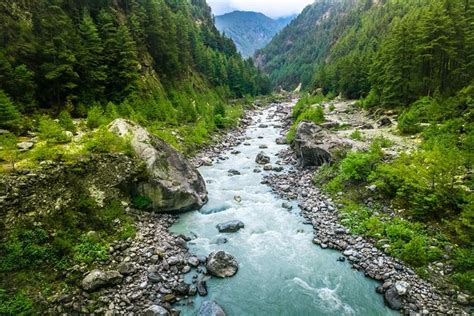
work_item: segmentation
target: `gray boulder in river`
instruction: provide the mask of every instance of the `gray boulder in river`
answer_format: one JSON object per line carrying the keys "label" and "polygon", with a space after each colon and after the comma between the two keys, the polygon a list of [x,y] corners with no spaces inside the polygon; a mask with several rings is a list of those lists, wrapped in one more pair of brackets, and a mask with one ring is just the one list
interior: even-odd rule
{"label": "gray boulder in river", "polygon": [[148,180],[138,184],[138,194],[151,198],[153,210],[164,212],[171,211],[185,211],[202,207],[207,201],[207,193],[205,183],[202,177],[196,169],[187,160],[184,156],[158,137],[151,134],[142,127],[128,120],[122,119],[116,119],[109,126],[109,130],[122,137],[130,137],[132,146],[137,156],[145,163],[148,174]]}
{"label": "gray boulder in river", "polygon": [[236,274],[238,269],[238,264],[235,258],[231,255],[223,251],[214,251],[208,256],[207,260],[206,267],[208,271],[211,275],[223,278],[232,276]]}
{"label": "gray boulder in river", "polygon": [[226,315],[224,311],[221,306],[220,306],[214,301],[204,301],[199,309],[198,316],[226,316]]}
{"label": "gray boulder in river", "polygon": [[321,166],[322,164],[331,162],[331,156],[328,145],[322,142],[322,128],[312,122],[307,121],[303,121],[298,124],[294,141],[292,145],[293,145],[295,152],[302,167],[317,166]]}
{"label": "gray boulder in river", "polygon": [[236,232],[242,228],[244,228],[244,224],[242,221],[236,220],[232,220],[216,225],[216,226],[220,233],[221,232],[228,233],[232,233]]}

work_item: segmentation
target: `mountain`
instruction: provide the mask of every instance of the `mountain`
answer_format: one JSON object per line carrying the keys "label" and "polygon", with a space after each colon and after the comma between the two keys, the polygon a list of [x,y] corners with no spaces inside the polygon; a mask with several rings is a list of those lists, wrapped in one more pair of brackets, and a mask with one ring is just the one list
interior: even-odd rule
{"label": "mountain", "polygon": [[[250,63],[242,59],[231,40],[223,37],[214,26],[211,10],[205,0],[175,1],[142,0],[104,1],[87,0],[81,1],[60,1],[39,0],[35,1],[9,1],[0,3],[0,28],[5,31],[0,36],[0,87],[21,113],[32,113],[40,111],[51,111],[55,114],[65,110],[76,116],[82,116],[94,103],[103,106],[111,102],[118,106],[125,101],[131,104],[133,111],[141,111],[143,102],[151,107],[143,117],[149,121],[154,121],[165,112],[162,107],[169,107],[166,122],[180,121],[185,115],[187,120],[195,122],[209,102],[197,102],[194,94],[206,92],[232,97],[262,92],[257,69]],[[188,104],[198,103],[194,109]],[[0,121],[0,128],[8,127]]]}
{"label": "mountain", "polygon": [[241,11],[236,11],[215,17],[215,23],[218,30],[231,38],[235,43],[239,52],[241,53],[243,57],[251,57],[257,49],[264,47],[273,37],[276,34],[292,20],[295,16],[286,17],[275,20],[266,16],[262,13]]}
{"label": "mountain", "polygon": [[294,89],[301,82],[305,88],[311,83],[314,73],[314,66],[323,61],[327,56],[331,47],[343,31],[345,26],[351,23],[347,14],[350,10],[354,8],[356,1],[352,0],[328,0],[326,1],[317,1],[311,5],[307,6],[295,20],[272,39],[272,40],[267,46],[256,53],[256,58],[257,64],[270,74],[272,81],[275,85]]}

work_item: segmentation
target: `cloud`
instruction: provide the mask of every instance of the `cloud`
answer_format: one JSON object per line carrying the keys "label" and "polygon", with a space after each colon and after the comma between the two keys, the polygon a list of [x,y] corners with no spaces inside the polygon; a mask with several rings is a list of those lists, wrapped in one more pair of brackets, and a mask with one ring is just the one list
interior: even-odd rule
{"label": "cloud", "polygon": [[273,18],[288,16],[294,14],[300,13],[304,7],[313,2],[315,0],[208,0],[207,2],[211,7],[215,15],[219,15],[236,10],[260,12]]}

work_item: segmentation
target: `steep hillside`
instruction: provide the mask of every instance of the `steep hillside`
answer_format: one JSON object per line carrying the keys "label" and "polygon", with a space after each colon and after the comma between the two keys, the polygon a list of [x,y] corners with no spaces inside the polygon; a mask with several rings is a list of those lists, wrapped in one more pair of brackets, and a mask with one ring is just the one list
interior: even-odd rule
{"label": "steep hillside", "polygon": [[239,52],[245,57],[251,57],[257,49],[261,48],[268,44],[275,34],[276,34],[291,21],[295,17],[282,18],[275,20],[268,17],[263,14],[255,12],[234,11],[220,16],[215,16],[216,27],[223,33],[231,38],[235,43]]}
{"label": "steep hillside", "polygon": [[[65,111],[76,117],[84,116],[94,105],[103,108],[111,101],[121,116],[137,116],[148,122],[156,121],[172,124],[178,122],[196,123],[203,121],[213,126],[212,107],[223,97],[240,97],[264,92],[265,81],[251,63],[242,60],[231,40],[220,35],[214,25],[210,9],[204,0],[180,1],[165,0],[81,1],[77,2],[41,0],[37,1],[8,1],[0,3],[0,88],[2,98],[0,116],[0,127],[20,130],[30,123],[19,120],[19,115],[45,112],[55,115]],[[202,100],[197,99],[205,94],[214,94]]]}
{"label": "steep hillside", "polygon": [[270,76],[274,85],[280,85],[286,88],[296,88],[301,81],[305,87],[309,85],[313,77],[315,65],[325,60],[332,45],[336,42],[338,37],[342,34],[346,26],[351,25],[351,20],[347,14],[355,5],[355,0],[333,0],[329,1],[317,1],[313,4],[306,7],[303,11],[290,25],[285,28],[264,48],[256,53],[256,58],[257,62]]}

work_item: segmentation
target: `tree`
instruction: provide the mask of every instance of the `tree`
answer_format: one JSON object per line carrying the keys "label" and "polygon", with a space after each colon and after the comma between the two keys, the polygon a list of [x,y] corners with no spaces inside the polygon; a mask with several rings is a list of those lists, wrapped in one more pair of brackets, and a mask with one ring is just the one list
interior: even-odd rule
{"label": "tree", "polygon": [[9,129],[13,128],[17,124],[20,117],[19,113],[14,105],[11,101],[9,97],[7,96],[3,90],[0,90],[0,128],[5,128]]}

